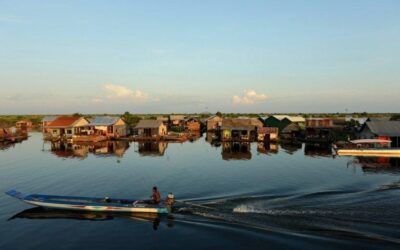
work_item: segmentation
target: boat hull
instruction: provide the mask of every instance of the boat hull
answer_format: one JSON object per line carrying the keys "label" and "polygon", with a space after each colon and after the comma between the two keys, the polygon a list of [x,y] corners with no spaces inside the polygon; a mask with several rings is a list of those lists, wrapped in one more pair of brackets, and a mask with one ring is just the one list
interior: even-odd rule
{"label": "boat hull", "polygon": [[400,149],[340,149],[336,151],[339,156],[361,156],[380,157],[400,157]]}
{"label": "boat hull", "polygon": [[60,196],[38,195],[40,194],[25,195],[13,190],[12,190],[5,193],[24,202],[31,205],[48,208],[55,209],[71,210],[86,211],[109,212],[141,213],[154,213],[161,214],[168,213],[168,209],[162,204],[151,204],[146,201],[136,200],[114,199],[109,199],[109,202],[103,198],[82,197]]}

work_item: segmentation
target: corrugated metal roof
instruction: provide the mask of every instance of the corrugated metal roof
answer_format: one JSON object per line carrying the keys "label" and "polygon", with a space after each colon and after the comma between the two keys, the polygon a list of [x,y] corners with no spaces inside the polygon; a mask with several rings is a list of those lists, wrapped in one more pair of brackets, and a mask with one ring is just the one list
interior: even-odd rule
{"label": "corrugated metal roof", "polygon": [[58,116],[45,116],[44,118],[43,116],[42,122],[50,122],[55,120]]}
{"label": "corrugated metal roof", "polygon": [[366,120],[368,121],[389,121],[390,119],[390,117],[371,117]]}
{"label": "corrugated metal roof", "polygon": [[206,121],[207,121],[211,120],[215,118],[219,120],[222,120],[222,118],[216,115],[213,115],[209,117],[204,119]]}
{"label": "corrugated metal roof", "polygon": [[275,127],[261,127],[263,128],[259,128],[258,131],[259,134],[274,133],[278,133],[279,131],[279,129]]}
{"label": "corrugated metal roof", "polygon": [[69,127],[71,126],[80,119],[83,117],[77,117],[79,116],[74,117],[70,117],[60,116],[62,117],[58,117],[47,126],[50,127]]}
{"label": "corrugated metal roof", "polygon": [[231,119],[224,119],[222,120],[221,129],[231,129],[244,130],[253,129],[256,127],[263,127],[263,123],[256,118],[245,119],[233,118]]}
{"label": "corrugated metal roof", "polygon": [[91,120],[89,125],[92,126],[110,126],[116,123],[121,118],[117,117],[96,117],[92,120]]}
{"label": "corrugated metal roof", "polygon": [[168,117],[163,116],[159,116],[155,119],[157,120],[164,121],[168,121]]}
{"label": "corrugated metal roof", "polygon": [[185,118],[185,116],[183,115],[171,115],[169,116],[170,120],[184,120]]}
{"label": "corrugated metal roof", "polygon": [[272,117],[274,117],[279,120],[282,120],[286,118],[287,119],[292,122],[305,122],[305,118],[304,118],[300,116],[281,115],[275,115]]}
{"label": "corrugated metal roof", "polygon": [[368,126],[372,133],[373,133],[379,136],[399,137],[400,135],[400,121],[370,121],[366,122],[366,126]]}
{"label": "corrugated metal roof", "polygon": [[163,122],[159,120],[140,120],[136,127],[134,128],[157,128],[161,126],[162,124],[163,126]]}

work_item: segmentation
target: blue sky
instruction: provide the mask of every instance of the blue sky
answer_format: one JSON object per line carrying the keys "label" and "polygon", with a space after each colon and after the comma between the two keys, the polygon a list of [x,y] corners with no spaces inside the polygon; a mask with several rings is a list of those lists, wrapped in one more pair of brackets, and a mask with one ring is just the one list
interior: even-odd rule
{"label": "blue sky", "polygon": [[342,1],[338,0],[290,1],[118,1],[0,1],[0,114],[31,113],[112,113],[128,111],[135,113],[202,112],[339,112],[400,112],[400,1]]}

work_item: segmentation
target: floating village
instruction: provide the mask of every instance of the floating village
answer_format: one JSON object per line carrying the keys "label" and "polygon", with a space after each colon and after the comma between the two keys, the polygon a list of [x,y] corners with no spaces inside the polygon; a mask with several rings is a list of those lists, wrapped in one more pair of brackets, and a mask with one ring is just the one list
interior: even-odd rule
{"label": "floating village", "polygon": [[60,157],[85,157],[89,154],[122,156],[132,141],[136,143],[138,153],[144,156],[162,156],[170,143],[177,143],[192,142],[204,136],[206,141],[213,147],[221,147],[222,160],[242,160],[251,159],[251,152],[250,147],[256,143],[258,152],[264,154],[272,154],[277,153],[279,149],[278,145],[285,150],[292,153],[300,149],[305,145],[305,154],[311,156],[325,156],[330,157],[338,155],[357,156],[400,157],[400,121],[385,117],[308,117],[297,115],[270,115],[254,117],[226,117],[221,114],[204,116],[175,115],[148,116],[138,117],[133,122],[126,116],[86,116],[79,115],[43,116],[40,123],[36,124],[29,120],[23,120],[16,122],[14,126],[0,126],[0,147],[4,149],[27,139],[32,129],[42,132],[44,141],[51,144],[51,152]]}

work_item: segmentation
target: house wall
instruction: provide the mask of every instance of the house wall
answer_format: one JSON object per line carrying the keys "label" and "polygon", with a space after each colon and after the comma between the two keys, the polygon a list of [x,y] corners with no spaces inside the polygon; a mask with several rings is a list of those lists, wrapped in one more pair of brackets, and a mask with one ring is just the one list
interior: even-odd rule
{"label": "house wall", "polygon": [[194,121],[190,121],[186,123],[185,127],[190,131],[200,131],[200,122]]}
{"label": "house wall", "polygon": [[114,124],[113,129],[113,135],[116,136],[116,135],[121,136],[126,136],[128,132],[127,131],[127,126],[125,122],[121,119],[120,119]]}
{"label": "house wall", "polygon": [[223,139],[230,139],[231,137],[231,130],[223,130],[223,131],[222,135]]}
{"label": "house wall", "polygon": [[274,127],[278,128],[279,132],[281,132],[284,128],[290,124],[290,121],[287,119],[280,120],[272,116],[268,118],[264,121],[264,126],[267,127]]}
{"label": "house wall", "polygon": [[0,138],[2,139],[6,137],[7,135],[5,130],[7,129],[3,128],[0,128]]}
{"label": "house wall", "polygon": [[221,117],[215,117],[206,121],[207,127],[207,131],[211,131],[215,130],[221,125],[222,119]]}
{"label": "house wall", "polygon": [[[167,133],[167,126],[163,124],[156,128],[151,128],[151,136],[166,135]],[[140,136],[146,136],[145,132],[145,128],[139,128],[140,129],[137,129],[139,137]]]}
{"label": "house wall", "polygon": [[51,134],[52,137],[56,137],[61,135],[61,131],[63,130],[65,131],[64,136],[68,137],[68,138],[73,136],[75,133],[74,129],[71,127],[67,128],[52,128],[48,129],[50,134]]}
{"label": "house wall", "polygon": [[225,140],[235,139],[244,140],[248,140],[253,136],[255,135],[255,130],[246,130],[228,129],[224,129],[222,132],[222,139]]}
{"label": "house wall", "polygon": [[269,134],[270,138],[270,140],[274,141],[278,140],[278,133],[260,133],[262,134],[258,134],[258,141],[264,141],[265,136],[268,134]]}
{"label": "house wall", "polygon": [[166,135],[168,131],[167,128],[167,126],[163,124],[159,126],[158,131],[158,135]]}
{"label": "house wall", "polygon": [[121,136],[126,136],[127,134],[127,129],[126,125],[114,125],[113,128],[114,133],[113,133],[116,137],[116,135]]}
{"label": "house wall", "polygon": [[258,118],[250,118],[250,122],[251,120],[250,124],[256,126],[257,128],[261,128],[264,127],[264,122]]}
{"label": "house wall", "polygon": [[73,124],[73,127],[88,125],[89,123],[86,119],[82,117],[83,118],[81,118]]}
{"label": "house wall", "polygon": [[334,124],[332,119],[307,119],[306,122],[306,127],[332,127]]}
{"label": "house wall", "polygon": [[48,129],[48,132],[52,135],[50,136],[57,137],[55,136],[60,136],[61,132],[60,133],[60,129]]}
{"label": "house wall", "polygon": [[42,122],[42,127],[43,133],[50,133],[51,132],[50,129],[46,128],[46,125],[47,127],[50,123],[50,121],[44,121],[46,122]]}
{"label": "house wall", "polygon": [[99,130],[101,131],[101,133],[107,134],[107,128],[109,127],[105,126],[94,126],[94,130],[100,131]]}
{"label": "house wall", "polygon": [[16,123],[16,127],[19,129],[27,129],[32,127],[32,122],[28,121],[21,121]]}

